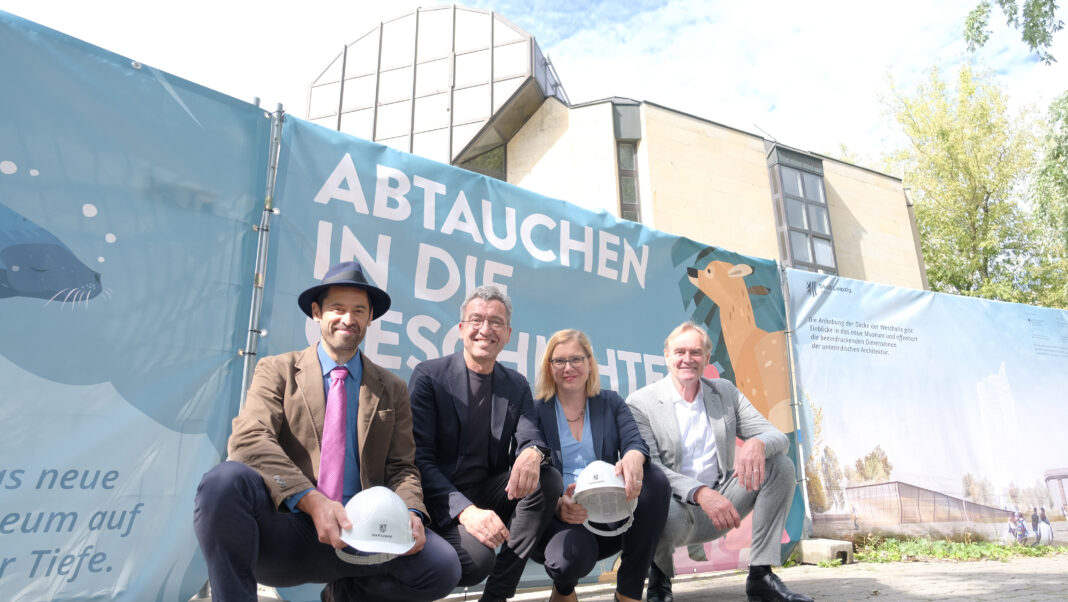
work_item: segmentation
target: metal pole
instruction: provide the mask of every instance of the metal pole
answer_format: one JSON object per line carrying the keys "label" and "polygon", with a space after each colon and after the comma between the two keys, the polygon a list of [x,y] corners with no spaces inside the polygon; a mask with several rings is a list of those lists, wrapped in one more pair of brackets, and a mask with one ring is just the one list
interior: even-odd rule
{"label": "metal pole", "polygon": [[810,537],[813,521],[810,502],[807,489],[807,476],[805,468],[806,461],[802,430],[800,422],[800,399],[797,376],[798,372],[796,359],[793,349],[793,341],[795,334],[792,327],[792,315],[790,309],[790,295],[785,265],[779,264],[780,280],[781,288],[784,298],[784,306],[786,325],[785,331],[789,370],[791,385],[791,401],[792,415],[797,441],[799,459],[796,469],[795,475],[802,486],[802,496],[804,504],[805,518],[805,524],[803,528],[803,537]]}
{"label": "metal pole", "polygon": [[284,116],[283,106],[279,103],[275,112],[270,115],[271,125],[265,198],[260,224],[252,226],[258,233],[254,278],[248,333],[245,348],[238,352],[244,359],[240,401],[240,407],[244,406],[260,336],[264,336],[267,331],[261,330],[259,324],[262,308],[265,275],[267,259],[271,216],[278,211],[273,207]]}
{"label": "metal pole", "polygon": [[449,75],[448,126],[447,155],[449,164],[453,166],[455,157],[453,150],[454,144],[453,140],[454,118],[455,77],[456,65],[456,25],[457,19],[456,15],[457,7],[454,3],[451,7],[451,37],[449,59]]}
{"label": "metal pole", "polygon": [[492,118],[495,113],[494,97],[495,87],[495,51],[496,47],[495,40],[495,25],[496,19],[494,11],[490,11],[490,41],[489,50],[490,62],[489,85],[489,108],[487,121]]}
{"label": "metal pole", "polygon": [[375,85],[373,98],[372,117],[371,141],[377,141],[377,124],[380,95],[380,89],[383,41],[384,29],[384,23],[380,22],[378,28],[378,45],[375,76]]}
{"label": "metal pole", "polygon": [[[272,205],[278,168],[278,161],[284,115],[283,105],[279,103],[275,112],[270,114],[271,124],[271,133],[269,143],[268,165],[264,208],[262,212],[260,224],[252,226],[258,235],[253,288],[248,332],[245,348],[238,351],[239,355],[243,357],[243,372],[239,407],[243,409],[259,337],[267,333],[259,328],[262,305],[264,276],[266,267],[270,216],[276,212]],[[190,602],[211,599],[210,581],[204,585]]]}
{"label": "metal pole", "polygon": [[409,139],[408,152],[414,154],[414,144],[416,101],[416,90],[418,78],[418,60],[419,62],[418,48],[421,8],[417,8],[415,14],[415,26],[413,42],[412,65],[412,82],[409,109],[409,131],[408,135]]}
{"label": "metal pole", "polygon": [[336,130],[340,132],[341,131],[346,77],[347,61],[347,56],[348,44],[343,49],[341,56],[342,63],[341,66],[341,75],[339,85],[339,96],[337,110]]}

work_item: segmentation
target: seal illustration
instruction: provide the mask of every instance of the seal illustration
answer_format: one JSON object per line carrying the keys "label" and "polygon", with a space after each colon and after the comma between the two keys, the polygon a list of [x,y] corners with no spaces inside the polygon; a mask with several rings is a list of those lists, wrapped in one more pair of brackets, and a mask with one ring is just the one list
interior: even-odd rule
{"label": "seal illustration", "polygon": [[85,301],[98,295],[102,290],[100,275],[82,263],[66,245],[51,233],[0,203],[0,298],[21,297],[38,298],[66,302]]}

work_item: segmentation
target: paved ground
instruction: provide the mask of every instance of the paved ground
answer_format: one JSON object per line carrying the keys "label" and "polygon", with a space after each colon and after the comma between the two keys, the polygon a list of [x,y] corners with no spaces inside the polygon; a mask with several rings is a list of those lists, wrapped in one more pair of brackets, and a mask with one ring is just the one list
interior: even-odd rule
{"label": "paved ground", "polygon": [[[1068,600],[1068,554],[1051,557],[1014,559],[1007,562],[990,561],[968,562],[922,562],[878,564],[862,563],[830,568],[806,565],[776,570],[792,590],[810,595],[817,600],[842,602],[866,600],[891,601],[939,600],[982,601],[1027,601],[1048,602]],[[705,602],[744,599],[745,573],[740,570],[675,578],[673,589],[677,602]],[[580,602],[612,602],[614,585],[581,585],[578,590]],[[543,601],[548,600],[548,589],[519,593],[512,602]],[[263,602],[274,602],[278,599],[265,591],[259,599]],[[451,602],[465,601],[463,594],[455,594],[446,599]],[[480,592],[474,592],[466,600],[477,600]]]}
{"label": "paved ground", "polygon": [[[792,589],[809,595],[817,600],[836,601],[877,600],[882,601],[913,600],[1060,601],[1068,599],[1068,555],[1042,558],[1020,558],[1005,562],[990,561],[970,562],[931,562],[872,564],[865,563],[829,568],[806,565],[776,571]],[[673,588],[677,602],[698,602],[728,600],[744,600],[745,572],[728,572],[676,579]],[[584,602],[608,602],[612,600],[612,585],[591,585],[579,587],[579,599]],[[547,591],[521,593],[513,601],[548,600]]]}

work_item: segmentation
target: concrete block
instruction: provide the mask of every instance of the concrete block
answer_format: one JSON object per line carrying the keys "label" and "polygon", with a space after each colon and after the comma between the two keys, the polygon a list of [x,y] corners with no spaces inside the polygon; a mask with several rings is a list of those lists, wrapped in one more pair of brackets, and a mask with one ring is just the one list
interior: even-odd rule
{"label": "concrete block", "polygon": [[854,564],[853,549],[853,543],[846,541],[823,539],[804,539],[799,542],[798,549],[798,554],[801,564],[817,564],[821,562],[828,562],[838,558],[843,564]]}

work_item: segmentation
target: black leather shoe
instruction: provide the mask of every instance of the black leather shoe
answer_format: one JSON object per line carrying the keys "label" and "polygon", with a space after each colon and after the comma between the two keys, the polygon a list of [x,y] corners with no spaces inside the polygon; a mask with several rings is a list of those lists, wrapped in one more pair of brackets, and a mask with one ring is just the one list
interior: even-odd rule
{"label": "black leather shoe", "polygon": [[646,596],[647,602],[673,602],[673,598],[670,579],[654,563],[650,565],[648,582]]}
{"label": "black leather shoe", "polygon": [[802,594],[795,593],[789,590],[778,576],[773,573],[769,572],[763,577],[758,579],[751,577],[747,578],[746,585],[746,594],[749,602],[813,602],[813,598]]}

